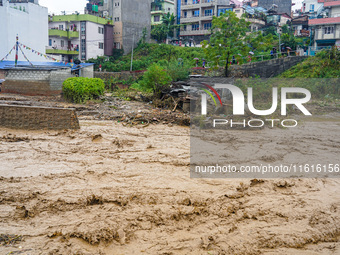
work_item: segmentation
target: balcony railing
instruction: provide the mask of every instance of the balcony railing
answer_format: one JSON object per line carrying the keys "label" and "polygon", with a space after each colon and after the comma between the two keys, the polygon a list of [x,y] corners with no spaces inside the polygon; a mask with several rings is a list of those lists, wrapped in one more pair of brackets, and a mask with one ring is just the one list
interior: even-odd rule
{"label": "balcony railing", "polygon": [[70,39],[71,38],[78,38],[79,36],[79,32],[77,31],[69,31],[54,29],[49,29],[49,36],[51,36],[66,37]]}
{"label": "balcony railing", "polygon": [[79,48],[75,47],[71,48],[63,47],[57,47],[47,46],[46,49],[46,54],[66,55],[79,55]]}

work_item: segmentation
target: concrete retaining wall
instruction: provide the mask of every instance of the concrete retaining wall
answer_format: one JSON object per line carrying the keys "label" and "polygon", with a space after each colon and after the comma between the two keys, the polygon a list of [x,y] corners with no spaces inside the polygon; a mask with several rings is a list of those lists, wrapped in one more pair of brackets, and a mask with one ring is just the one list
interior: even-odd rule
{"label": "concrete retaining wall", "polygon": [[132,77],[134,78],[138,78],[142,76],[143,75],[145,71],[141,71],[135,72],[123,71],[125,72],[94,72],[94,78],[100,78],[104,80],[110,80],[111,78],[113,79],[115,78],[121,80],[127,80]]}
{"label": "concrete retaining wall", "polygon": [[[306,59],[309,58],[306,56],[290,56],[292,57],[287,57],[259,62],[255,62],[241,65],[233,65],[229,66],[229,77],[244,78],[259,76],[262,78],[269,78],[277,76]],[[218,70],[212,70],[208,68],[205,69],[201,68],[194,68],[192,74],[199,74],[207,76],[225,76],[225,69],[221,68]]]}
{"label": "concrete retaining wall", "polygon": [[79,122],[76,114],[75,109],[52,108],[44,107],[17,106],[7,105],[0,105],[0,127],[4,127],[18,129],[40,130],[45,129],[54,130],[75,129],[79,129]]}
{"label": "concrete retaining wall", "polygon": [[230,71],[230,76],[237,77],[252,77],[259,76],[263,78],[269,78],[274,77],[282,73],[301,62],[309,57],[306,56],[294,56],[290,57],[287,57],[265,61],[260,62],[256,62],[242,65],[237,65],[231,66]]}

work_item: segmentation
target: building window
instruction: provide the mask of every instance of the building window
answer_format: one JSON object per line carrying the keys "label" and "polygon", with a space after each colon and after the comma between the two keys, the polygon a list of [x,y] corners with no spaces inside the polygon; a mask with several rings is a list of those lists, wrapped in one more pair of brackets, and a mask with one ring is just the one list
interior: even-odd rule
{"label": "building window", "polygon": [[61,40],[61,47],[64,47],[64,40]]}
{"label": "building window", "polygon": [[196,11],[192,11],[192,16],[195,17],[199,17],[199,10],[194,10]]}
{"label": "building window", "polygon": [[104,28],[100,27],[98,27],[98,33],[100,34],[104,34]]}
{"label": "building window", "polygon": [[104,49],[104,43],[99,42],[99,49]]}
{"label": "building window", "polygon": [[221,8],[223,9],[219,9],[218,12],[218,16],[220,16],[228,11],[233,11],[233,9],[231,8]]}
{"label": "building window", "polygon": [[86,23],[84,22],[82,22],[81,27],[81,35],[85,35],[86,33]]}
{"label": "building window", "polygon": [[184,25],[183,27],[183,31],[187,31],[187,25]]}
{"label": "building window", "polygon": [[115,7],[118,7],[119,6],[119,2],[115,2]]}
{"label": "building window", "polygon": [[49,39],[49,46],[52,46],[52,39]]}
{"label": "building window", "polygon": [[187,18],[187,11],[183,11],[183,18]]}
{"label": "building window", "polygon": [[81,28],[81,43],[80,47],[81,53],[81,58],[82,60],[86,60],[86,21],[82,21],[80,24]]}
{"label": "building window", "polygon": [[159,22],[160,20],[160,16],[158,15],[156,16],[154,16],[154,22]]}
{"label": "building window", "polygon": [[212,26],[212,23],[204,23],[204,30],[210,30]]}
{"label": "building window", "polygon": [[200,30],[199,29],[199,24],[192,24],[192,31]]}
{"label": "building window", "polygon": [[192,0],[193,2],[193,4],[199,4],[200,2],[200,0]]}
{"label": "building window", "polygon": [[114,42],[114,45],[113,45],[115,49],[120,49],[120,43],[118,42]]}
{"label": "building window", "polygon": [[329,27],[324,27],[324,34],[334,34],[334,27],[332,26],[327,26]]}
{"label": "building window", "polygon": [[310,4],[310,12],[314,12],[315,5],[314,4]]}
{"label": "building window", "polygon": [[85,51],[86,49],[86,39],[82,39],[81,42],[82,45],[81,46],[82,51]]}
{"label": "building window", "polygon": [[63,25],[59,25],[59,30],[63,30]]}
{"label": "building window", "polygon": [[114,21],[119,22],[119,17],[115,17],[114,20]]}
{"label": "building window", "polygon": [[213,10],[212,9],[208,9],[204,11],[205,16],[212,16],[213,12]]}

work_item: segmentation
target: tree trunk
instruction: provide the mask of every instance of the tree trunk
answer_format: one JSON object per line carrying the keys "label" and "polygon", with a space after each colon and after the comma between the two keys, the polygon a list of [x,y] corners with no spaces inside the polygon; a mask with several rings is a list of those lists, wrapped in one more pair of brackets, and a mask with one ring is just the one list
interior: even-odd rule
{"label": "tree trunk", "polygon": [[230,54],[228,53],[226,61],[225,76],[226,77],[228,77],[228,73],[229,61]]}

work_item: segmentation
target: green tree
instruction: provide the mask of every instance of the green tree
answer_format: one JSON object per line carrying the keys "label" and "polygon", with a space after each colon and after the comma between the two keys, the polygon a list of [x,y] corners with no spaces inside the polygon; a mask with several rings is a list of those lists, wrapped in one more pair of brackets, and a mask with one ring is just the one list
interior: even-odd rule
{"label": "green tree", "polygon": [[173,15],[175,14],[166,13],[168,14],[164,14],[162,18],[162,23],[153,27],[151,31],[151,37],[159,42],[162,42],[168,38],[166,37],[172,37],[174,36],[174,32],[178,27],[178,25],[176,23],[176,16]]}
{"label": "green tree", "polygon": [[212,61],[213,66],[218,66],[220,59],[226,61],[225,68],[225,76],[228,77],[228,69],[231,58],[236,55],[239,54],[245,55],[250,49],[249,45],[246,42],[247,33],[249,30],[250,23],[243,18],[238,18],[234,12],[229,11],[224,14],[218,17],[213,16],[212,25],[212,34],[210,38],[210,44],[207,40],[203,42],[203,47],[206,55],[208,59]]}
{"label": "green tree", "polygon": [[144,28],[143,28],[142,32],[142,36],[138,43],[138,47],[144,47],[146,43],[146,40],[148,32],[146,27]]}
{"label": "green tree", "polygon": [[168,31],[166,26],[165,26],[162,24],[158,25],[156,25],[152,28],[151,33],[151,38],[155,39],[158,42],[164,42],[162,41],[166,40]]}

